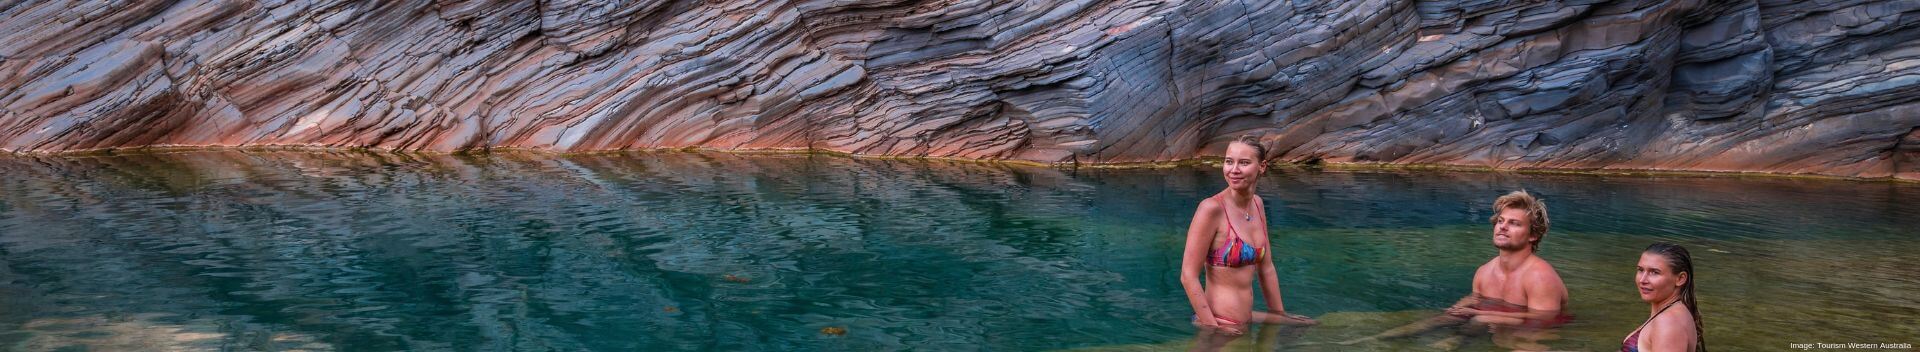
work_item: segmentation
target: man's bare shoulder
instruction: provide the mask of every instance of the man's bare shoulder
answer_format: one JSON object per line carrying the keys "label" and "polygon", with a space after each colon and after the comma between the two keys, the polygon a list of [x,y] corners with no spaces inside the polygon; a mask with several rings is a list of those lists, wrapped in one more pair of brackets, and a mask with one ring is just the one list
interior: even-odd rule
{"label": "man's bare shoulder", "polygon": [[1530,260],[1534,262],[1526,266],[1526,271],[1522,276],[1528,279],[1527,282],[1547,284],[1558,287],[1564,288],[1564,283],[1552,265],[1543,258],[1534,255]]}

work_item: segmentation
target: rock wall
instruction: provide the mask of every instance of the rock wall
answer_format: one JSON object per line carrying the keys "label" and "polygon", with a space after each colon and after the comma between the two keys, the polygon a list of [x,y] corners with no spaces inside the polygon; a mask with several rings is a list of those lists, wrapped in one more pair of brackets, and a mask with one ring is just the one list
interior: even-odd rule
{"label": "rock wall", "polygon": [[1920,179],[1920,0],[1546,1],[1542,0],[1298,1],[887,0],[741,1],[0,1],[0,148],[21,153],[168,145],[299,145],[445,151],[501,147],[575,151],[637,148],[820,149],[862,154],[1074,162],[1165,161],[1215,154],[1231,136],[1261,132],[1283,161],[1422,163],[1518,168],[1580,168],[1745,171]]}

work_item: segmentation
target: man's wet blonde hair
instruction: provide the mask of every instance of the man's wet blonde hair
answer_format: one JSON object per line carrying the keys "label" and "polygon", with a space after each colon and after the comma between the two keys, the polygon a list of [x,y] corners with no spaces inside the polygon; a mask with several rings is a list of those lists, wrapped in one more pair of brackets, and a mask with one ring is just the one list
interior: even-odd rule
{"label": "man's wet blonde hair", "polygon": [[1489,221],[1497,225],[1500,220],[1500,212],[1507,209],[1518,209],[1526,211],[1529,224],[1530,236],[1537,237],[1530,242],[1533,250],[1537,253],[1540,242],[1544,241],[1550,225],[1547,209],[1543,202],[1524,190],[1518,190],[1497,198],[1493,206],[1494,213]]}

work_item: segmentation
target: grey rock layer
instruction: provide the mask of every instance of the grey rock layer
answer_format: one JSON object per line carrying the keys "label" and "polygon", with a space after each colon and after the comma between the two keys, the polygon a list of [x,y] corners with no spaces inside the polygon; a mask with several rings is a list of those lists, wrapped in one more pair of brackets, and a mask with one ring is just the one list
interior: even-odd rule
{"label": "grey rock layer", "polygon": [[1543,1],[1539,0],[1357,1],[818,0],[812,1],[199,1],[0,1],[0,148],[20,153],[168,145],[298,145],[444,151],[502,147],[574,151],[639,148],[820,149],[862,154],[1069,162],[1166,161],[1215,154],[1235,135],[1261,133],[1280,160],[1441,164],[1515,168],[1638,169],[1772,172],[1920,179],[1920,1]]}

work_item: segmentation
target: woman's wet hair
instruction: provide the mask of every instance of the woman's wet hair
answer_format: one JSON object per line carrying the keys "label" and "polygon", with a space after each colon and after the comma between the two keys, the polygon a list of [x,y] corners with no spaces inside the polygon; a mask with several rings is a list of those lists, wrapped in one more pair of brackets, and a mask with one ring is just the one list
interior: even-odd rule
{"label": "woman's wet hair", "polygon": [[1245,134],[1247,135],[1242,135],[1229,144],[1236,143],[1244,144],[1254,149],[1256,153],[1256,160],[1263,162],[1267,161],[1267,149],[1260,141],[1260,135],[1252,134]]}
{"label": "woman's wet hair", "polygon": [[1704,338],[1703,321],[1695,301],[1695,288],[1698,277],[1694,270],[1688,250],[1677,244],[1659,242],[1649,246],[1644,252],[1659,255],[1666,259],[1671,274],[1687,273],[1687,281],[1681,286],[1679,294],[1681,302],[1686,305],[1693,319],[1696,331],[1696,351],[1706,351]]}

